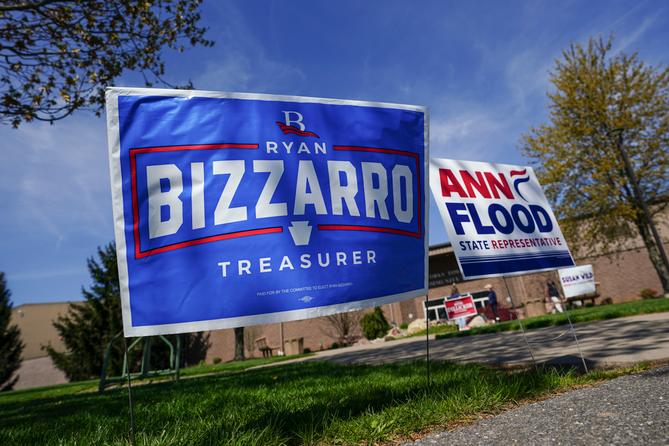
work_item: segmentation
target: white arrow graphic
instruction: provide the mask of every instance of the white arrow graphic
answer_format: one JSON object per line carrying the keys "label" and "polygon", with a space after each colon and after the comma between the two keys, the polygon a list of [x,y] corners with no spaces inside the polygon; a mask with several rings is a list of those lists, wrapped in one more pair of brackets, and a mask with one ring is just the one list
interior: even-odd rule
{"label": "white arrow graphic", "polygon": [[301,246],[308,245],[312,229],[308,221],[293,221],[289,227],[289,230],[296,246]]}

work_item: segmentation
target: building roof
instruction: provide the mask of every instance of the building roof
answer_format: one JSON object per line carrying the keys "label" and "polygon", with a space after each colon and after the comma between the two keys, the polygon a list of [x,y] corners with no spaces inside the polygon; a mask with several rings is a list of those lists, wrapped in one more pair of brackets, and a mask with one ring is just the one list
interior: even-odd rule
{"label": "building roof", "polygon": [[429,247],[429,256],[439,255],[453,252],[452,244],[449,242],[433,245]]}

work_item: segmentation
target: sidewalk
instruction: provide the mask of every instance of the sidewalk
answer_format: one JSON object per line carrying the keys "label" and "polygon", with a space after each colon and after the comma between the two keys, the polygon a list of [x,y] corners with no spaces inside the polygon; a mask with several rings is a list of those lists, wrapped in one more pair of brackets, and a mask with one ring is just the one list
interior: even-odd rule
{"label": "sidewalk", "polygon": [[[593,366],[625,365],[642,361],[660,361],[669,359],[669,313],[656,313],[630,317],[576,324],[575,327],[583,353],[588,363]],[[503,366],[531,365],[532,361],[521,332],[497,333],[435,340],[431,335],[430,344],[430,356],[432,360],[442,360],[486,363]],[[338,363],[359,363],[372,364],[423,359],[426,352],[426,337],[412,337],[383,343],[318,352],[315,356],[280,363],[320,360],[326,360]],[[574,339],[566,325],[531,330],[526,333],[536,360],[542,362],[580,364],[580,359]]]}
{"label": "sidewalk", "polygon": [[664,445],[669,444],[669,366],[636,375],[624,376],[593,387],[575,390],[547,400],[522,406],[493,417],[447,432],[432,433],[422,439],[408,445],[418,446],[437,445],[510,445]]}

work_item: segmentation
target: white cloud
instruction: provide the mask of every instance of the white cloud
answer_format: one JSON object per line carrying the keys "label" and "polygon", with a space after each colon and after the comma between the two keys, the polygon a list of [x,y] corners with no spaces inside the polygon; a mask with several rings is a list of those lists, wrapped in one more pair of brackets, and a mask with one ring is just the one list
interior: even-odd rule
{"label": "white cloud", "polygon": [[79,118],[59,122],[55,125],[36,123],[25,125],[16,130],[6,127],[0,128],[0,137],[3,141],[3,162],[0,168],[0,193],[4,198],[0,223],[4,227],[36,234],[47,234],[54,245],[62,243],[64,239],[84,233],[98,237],[108,237],[112,236],[109,183],[107,160],[106,133],[104,120],[80,114]]}
{"label": "white cloud", "polygon": [[55,278],[81,275],[84,268],[81,265],[80,267],[56,269],[46,271],[40,270],[12,274],[11,277],[12,282],[17,281],[27,281],[51,279]]}
{"label": "white cloud", "polygon": [[271,84],[273,89],[279,89],[306,81],[306,75],[298,68],[273,57],[253,33],[254,26],[250,26],[235,5],[230,3],[215,3],[210,5],[222,17],[227,18],[218,28],[211,30],[211,36],[216,42],[216,46],[209,51],[209,60],[203,72],[193,79],[198,89],[211,90],[259,91]]}
{"label": "white cloud", "polygon": [[554,53],[549,51],[534,48],[519,51],[512,55],[505,67],[504,72],[505,83],[510,93],[510,98],[517,113],[525,113],[533,109],[545,97],[545,93],[550,89],[549,72],[553,64],[554,59],[558,56],[559,52]]}
{"label": "white cloud", "polygon": [[264,85],[270,84],[275,88],[306,79],[304,73],[298,69],[265,57],[258,53],[252,58],[241,52],[234,50],[226,53],[221,59],[208,63],[203,73],[195,78],[194,82],[199,89],[210,90],[247,91],[263,89]]}
{"label": "white cloud", "polygon": [[616,41],[613,50],[614,53],[631,51],[632,52],[636,51],[636,46],[645,33],[652,27],[655,22],[655,17],[650,16],[643,19],[640,24],[633,29],[629,33],[622,36]]}

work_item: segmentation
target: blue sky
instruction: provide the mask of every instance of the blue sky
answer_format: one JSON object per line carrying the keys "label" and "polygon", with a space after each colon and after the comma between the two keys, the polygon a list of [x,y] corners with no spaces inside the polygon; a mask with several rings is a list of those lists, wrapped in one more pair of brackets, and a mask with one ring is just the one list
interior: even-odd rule
{"label": "blue sky", "polygon": [[[222,1],[208,0],[203,7],[203,24],[209,27],[208,37],[217,42],[213,48],[199,48],[183,54],[166,54],[170,82],[181,83],[190,78],[198,89],[300,95],[427,105],[430,111],[430,156],[525,164],[518,147],[519,137],[531,127],[546,121],[548,73],[554,61],[571,42],[587,42],[588,36],[616,36],[615,50],[638,51],[644,60],[654,65],[669,64],[669,4],[662,1],[468,1]],[[0,126],[0,271],[5,271],[15,304],[81,299],[80,287],[90,285],[85,259],[113,238],[105,121],[86,111],[52,125],[33,123],[16,130]],[[430,209],[430,244],[447,241],[434,205]],[[142,86],[137,76],[130,73],[117,81],[118,86]]]}

